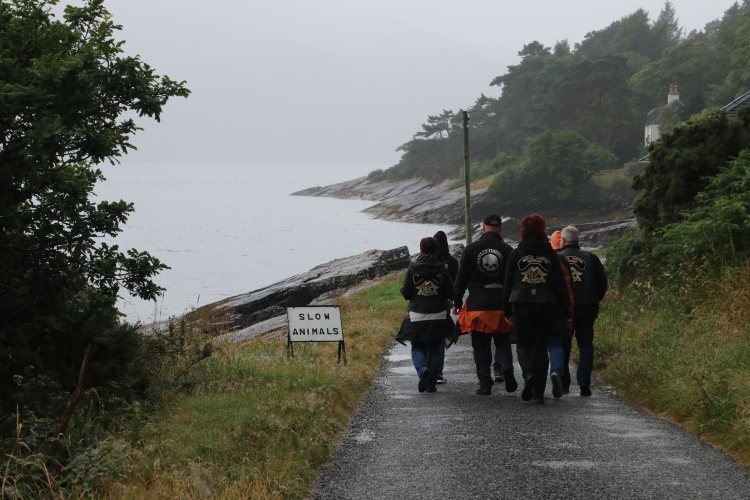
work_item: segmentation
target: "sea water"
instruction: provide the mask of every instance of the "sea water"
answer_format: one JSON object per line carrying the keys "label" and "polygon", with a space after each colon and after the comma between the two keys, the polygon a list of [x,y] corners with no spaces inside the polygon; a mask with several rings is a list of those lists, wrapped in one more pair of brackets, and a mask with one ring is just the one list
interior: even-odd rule
{"label": "sea water", "polygon": [[134,248],[147,251],[169,266],[154,280],[167,291],[154,303],[131,297],[122,289],[119,307],[129,321],[150,322],[181,314],[193,308],[263,287],[336,258],[357,254],[370,249],[390,249],[406,245],[411,253],[417,253],[419,240],[449,227],[384,221],[373,218],[361,211],[374,203],[367,201],[295,196],[289,194],[308,187],[327,185],[365,175],[376,167],[371,165],[267,165],[245,164],[146,164],[124,162],[120,165],[103,168],[107,181],[97,186],[97,199],[112,201],[122,199],[134,203],[136,209],[114,242],[123,250]]}

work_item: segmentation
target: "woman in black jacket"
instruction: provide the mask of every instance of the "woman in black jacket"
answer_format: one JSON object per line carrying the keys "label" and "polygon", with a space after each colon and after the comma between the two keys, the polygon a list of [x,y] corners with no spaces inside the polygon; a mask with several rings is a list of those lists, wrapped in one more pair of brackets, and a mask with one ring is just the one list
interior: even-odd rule
{"label": "woman in black jacket", "polygon": [[[438,250],[436,256],[444,265],[454,283],[455,283],[459,265],[457,260],[450,254],[450,250],[446,233],[442,231],[437,231],[433,237],[435,238],[438,244]],[[443,384],[447,382],[443,375],[443,367],[445,355],[445,343],[441,348],[441,360],[436,379],[438,384]]]}
{"label": "woman in black jacket", "polygon": [[552,248],[546,236],[546,221],[540,214],[532,214],[522,220],[520,230],[521,241],[516,249],[511,252],[506,268],[504,289],[505,293],[504,306],[506,317],[512,317],[515,323],[518,335],[517,348],[518,359],[525,376],[525,384],[522,394],[522,399],[528,401],[533,397],[536,402],[543,402],[549,361],[547,351],[548,335],[553,332],[561,320],[570,316],[570,304],[563,273],[556,253]]}
{"label": "woman in black jacket", "polygon": [[409,300],[408,312],[409,320],[404,322],[397,338],[411,341],[411,351],[413,363],[419,377],[418,392],[436,392],[436,383],[444,352],[444,338],[451,333],[452,324],[448,315],[449,307],[448,299],[453,295],[453,282],[444,265],[437,257],[438,243],[432,236],[420,240],[420,253],[408,268],[401,291],[405,299]]}

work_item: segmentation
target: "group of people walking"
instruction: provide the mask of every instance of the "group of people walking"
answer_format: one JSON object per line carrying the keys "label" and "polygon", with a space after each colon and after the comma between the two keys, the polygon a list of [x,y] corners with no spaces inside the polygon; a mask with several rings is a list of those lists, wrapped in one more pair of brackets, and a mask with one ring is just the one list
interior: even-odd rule
{"label": "group of people walking", "polygon": [[[450,254],[446,235],[441,231],[420,241],[420,252],[408,268],[401,291],[405,299],[409,300],[408,313],[396,338],[411,341],[412,359],[419,378],[418,392],[436,392],[437,384],[446,382],[442,373],[447,339],[451,339],[456,329],[462,334],[470,334],[478,382],[477,395],[491,395],[493,383],[504,382],[506,392],[515,392],[518,387],[513,368],[512,333],[516,333],[518,362],[521,367],[524,385],[521,394],[522,400],[543,402],[549,372],[553,397],[559,398],[570,390],[571,378],[568,367],[573,335],[579,348],[579,361],[576,376],[581,396],[591,396],[591,374],[593,366],[593,333],[600,302],[607,291],[607,280],[603,265],[596,255],[580,248],[578,229],[570,225],[548,237],[545,218],[538,214],[529,215],[521,220],[519,245],[514,249],[501,238],[502,220],[496,213],[483,218],[481,238],[466,246],[459,265]],[[449,312],[458,318],[455,328]],[[493,342],[497,352],[492,356]]]}

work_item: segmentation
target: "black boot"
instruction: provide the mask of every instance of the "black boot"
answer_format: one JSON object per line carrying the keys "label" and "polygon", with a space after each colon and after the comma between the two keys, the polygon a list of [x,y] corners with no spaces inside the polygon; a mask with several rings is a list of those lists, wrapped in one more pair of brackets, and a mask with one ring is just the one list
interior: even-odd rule
{"label": "black boot", "polygon": [[536,379],[534,375],[530,375],[525,381],[524,387],[521,394],[522,401],[530,401],[532,398],[534,390],[534,387],[536,383]]}
{"label": "black boot", "polygon": [[504,375],[505,386],[506,392],[511,393],[517,391],[518,384],[514,376],[513,370],[505,370]]}

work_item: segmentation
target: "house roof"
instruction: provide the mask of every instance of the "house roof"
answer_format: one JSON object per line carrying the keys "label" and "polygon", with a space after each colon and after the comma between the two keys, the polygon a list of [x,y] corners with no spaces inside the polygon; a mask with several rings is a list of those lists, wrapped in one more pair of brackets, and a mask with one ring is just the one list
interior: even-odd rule
{"label": "house roof", "polygon": [[665,106],[652,109],[647,115],[645,124],[646,126],[660,123],[664,108],[671,108],[679,117],[685,105],[680,99],[676,99]]}
{"label": "house roof", "polygon": [[738,112],[740,108],[750,103],[750,90],[748,90],[723,107],[722,109],[728,116],[732,117],[736,117]]}

